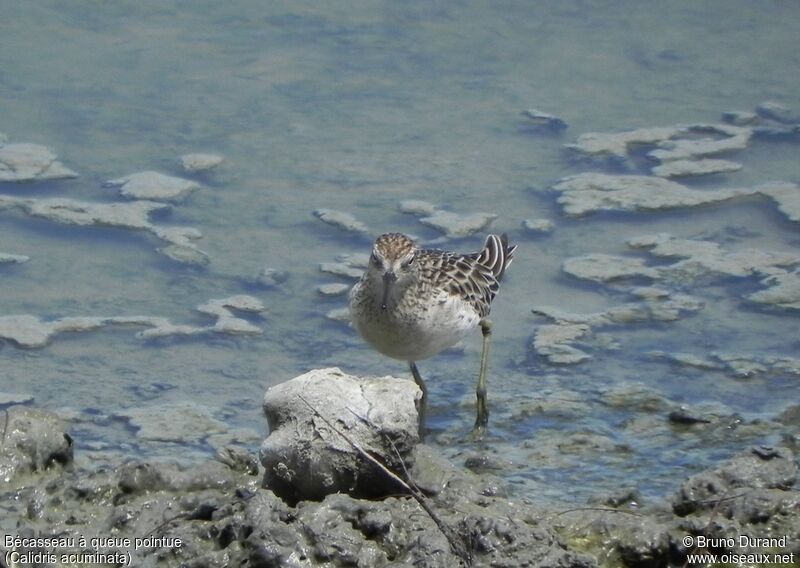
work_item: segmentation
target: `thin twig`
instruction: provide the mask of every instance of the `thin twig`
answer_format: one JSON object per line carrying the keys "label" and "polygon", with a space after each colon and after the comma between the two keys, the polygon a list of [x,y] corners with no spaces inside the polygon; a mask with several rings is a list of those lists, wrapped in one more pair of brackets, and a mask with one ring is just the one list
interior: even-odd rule
{"label": "thin twig", "polygon": [[429,504],[428,500],[416,484],[410,474],[403,459],[394,443],[390,438],[386,437],[386,439],[392,447],[396,455],[403,470],[409,486],[413,488],[412,495],[431,518],[448,541],[454,553],[461,558],[470,566],[472,561],[471,553],[468,547],[464,545],[464,540],[458,533],[442,520]]}
{"label": "thin twig", "polygon": [[[751,492],[747,491],[739,494],[728,497],[724,497],[717,499],[711,499],[699,501],[696,503],[705,505],[714,503],[715,505],[712,510],[712,514],[716,514],[718,510],[720,504],[726,501],[734,500],[745,496]],[[724,495],[730,492],[730,488]]]}
{"label": "thin twig", "polygon": [[551,517],[557,517],[566,514],[574,512],[592,511],[596,511],[626,514],[641,517],[645,516],[640,513],[634,511],[630,511],[622,509],[618,509],[610,507],[579,507],[575,508],[569,509],[551,515]]}
{"label": "thin twig", "polygon": [[[363,448],[359,444],[333,424],[302,396],[297,394],[301,401],[330,428],[347,442],[365,459],[374,465],[390,478],[406,490],[418,503],[434,522],[448,542],[453,552],[465,562],[467,566],[472,566],[471,556],[462,541],[452,528],[442,521],[419,490],[412,487]],[[404,470],[408,474],[404,463],[401,457],[400,461]]]}
{"label": "thin twig", "polygon": [[330,428],[352,446],[360,455],[379,468],[393,480],[409,491],[412,489],[400,478],[373,456],[367,452],[356,442],[346,434],[340,430],[335,426],[315,408],[301,395],[297,395],[303,403]]}

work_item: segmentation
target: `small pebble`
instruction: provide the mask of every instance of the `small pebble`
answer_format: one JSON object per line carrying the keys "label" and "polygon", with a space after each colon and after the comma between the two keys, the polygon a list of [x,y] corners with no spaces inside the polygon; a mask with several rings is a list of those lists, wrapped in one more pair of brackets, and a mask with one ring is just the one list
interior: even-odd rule
{"label": "small pebble", "polygon": [[181,156],[181,163],[184,170],[191,173],[196,172],[207,171],[215,168],[221,164],[224,160],[221,156],[203,153],[191,153]]}
{"label": "small pebble", "polygon": [[267,287],[278,287],[289,279],[289,272],[268,267],[263,269],[257,278],[257,283],[262,286]]}
{"label": "small pebble", "polygon": [[349,308],[339,308],[329,311],[326,315],[327,319],[331,320],[345,323],[349,323],[351,320]]}
{"label": "small pebble", "polygon": [[538,127],[542,127],[554,131],[559,131],[567,128],[567,124],[564,120],[553,115],[536,109],[531,108],[523,111],[521,114],[530,120],[532,124]]}
{"label": "small pebble", "polygon": [[417,215],[432,215],[437,210],[436,206],[429,202],[420,200],[403,200],[398,205],[398,209],[403,213]]}
{"label": "small pebble", "polygon": [[695,411],[685,406],[682,406],[677,409],[670,411],[668,415],[669,421],[674,424],[689,425],[700,423],[710,423],[710,420],[701,416]]}
{"label": "small pebble", "polygon": [[552,232],[554,228],[554,224],[551,220],[543,218],[536,219],[525,219],[522,223],[522,227],[527,230],[536,233],[548,233]]}

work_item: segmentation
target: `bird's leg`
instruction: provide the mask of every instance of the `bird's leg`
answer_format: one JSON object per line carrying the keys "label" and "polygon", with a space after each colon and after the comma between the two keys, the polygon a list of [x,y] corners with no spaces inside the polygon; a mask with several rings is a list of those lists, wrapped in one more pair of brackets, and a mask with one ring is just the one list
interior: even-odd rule
{"label": "bird's leg", "polygon": [[490,339],[492,331],[492,325],[489,320],[485,319],[480,321],[480,325],[483,338],[482,345],[482,351],[478,381],[476,391],[477,404],[476,405],[476,420],[474,428],[474,433],[477,438],[482,437],[488,424],[488,416],[487,397],[486,376],[488,367],[490,344]]}
{"label": "bird's leg", "polygon": [[409,366],[415,381],[422,393],[422,397],[420,401],[419,409],[419,431],[420,439],[422,439],[424,433],[426,413],[427,413],[427,388],[414,361],[409,361]]}

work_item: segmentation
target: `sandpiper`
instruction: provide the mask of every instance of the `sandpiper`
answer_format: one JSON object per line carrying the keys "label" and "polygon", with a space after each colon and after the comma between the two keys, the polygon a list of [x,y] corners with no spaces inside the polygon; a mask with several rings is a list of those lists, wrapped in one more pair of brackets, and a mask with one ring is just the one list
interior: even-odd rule
{"label": "sandpiper", "polygon": [[480,326],[483,338],[480,369],[476,392],[477,402],[476,433],[482,434],[487,424],[486,381],[491,324],[488,319],[491,304],[499,288],[499,281],[511,263],[515,246],[509,246],[506,235],[488,235],[482,250],[468,254],[418,248],[412,239],[400,233],[386,233],[376,239],[366,271],[350,292],[350,309],[353,323],[360,334],[369,344],[384,355],[408,362],[412,373],[423,394],[422,406],[424,412],[428,391],[415,362],[430,357],[457,343],[476,327]]}

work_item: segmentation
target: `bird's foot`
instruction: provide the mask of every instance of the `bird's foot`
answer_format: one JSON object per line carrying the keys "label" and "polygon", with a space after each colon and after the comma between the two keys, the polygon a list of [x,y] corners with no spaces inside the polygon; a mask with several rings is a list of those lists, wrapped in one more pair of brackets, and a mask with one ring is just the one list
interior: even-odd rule
{"label": "bird's foot", "polygon": [[486,424],[480,424],[476,423],[470,433],[465,436],[464,441],[471,443],[475,443],[484,441],[487,433],[487,428]]}

